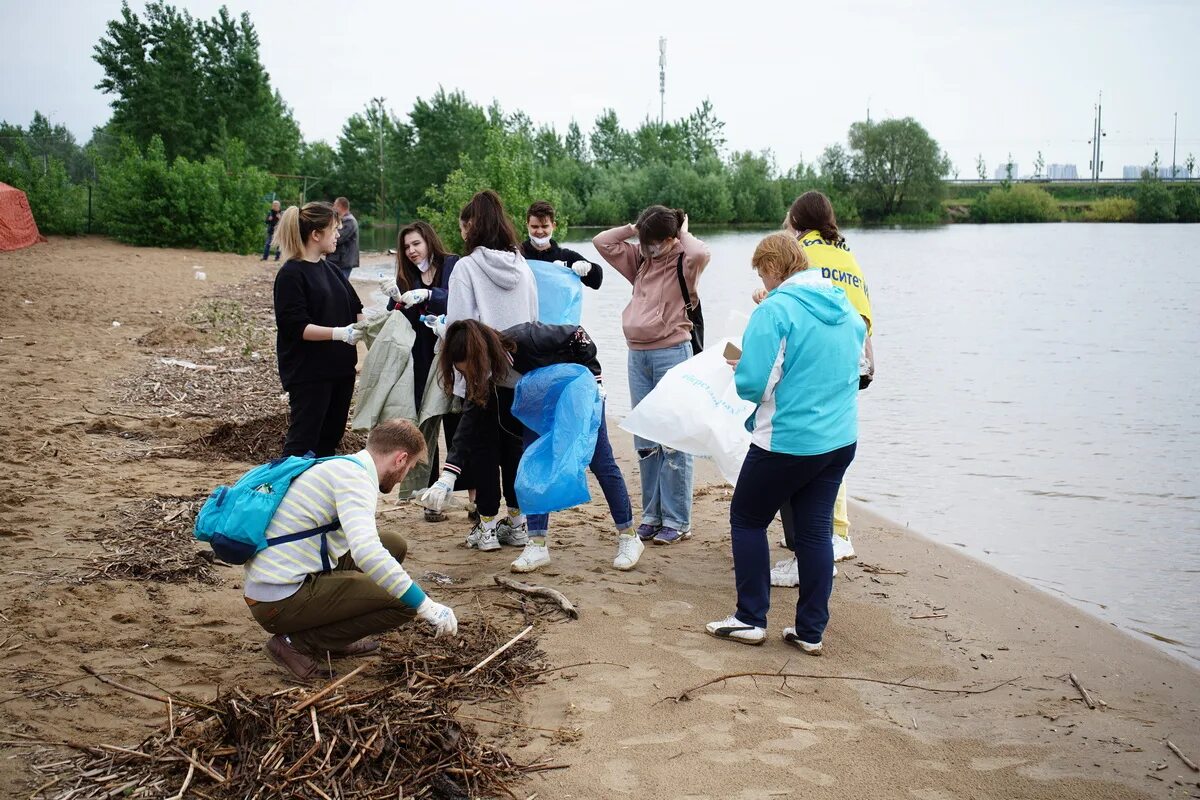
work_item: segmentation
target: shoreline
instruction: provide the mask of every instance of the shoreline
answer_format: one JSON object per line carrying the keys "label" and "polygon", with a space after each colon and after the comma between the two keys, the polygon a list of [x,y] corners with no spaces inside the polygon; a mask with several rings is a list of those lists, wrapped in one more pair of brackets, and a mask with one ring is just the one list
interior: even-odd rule
{"label": "shoreline", "polygon": [[[726,485],[715,485],[703,467],[697,476],[695,538],[677,546],[648,548],[637,570],[622,574],[611,569],[616,537],[593,482],[593,503],[553,516],[552,565],[526,579],[562,590],[583,612],[578,622],[537,621],[541,642],[554,665],[579,664],[525,693],[521,724],[581,731],[574,744],[483,724],[512,741],[512,755],[527,764],[543,755],[570,768],[534,776],[519,791],[549,797],[763,797],[1074,798],[1190,797],[1200,795],[1197,779],[1163,744],[1168,738],[1195,761],[1200,754],[1200,671],[1027,582],[851,502],[852,535],[859,558],[839,565],[825,656],[805,658],[777,638],[795,590],[775,589],[768,643],[752,649],[704,636],[703,623],[727,615],[733,602]],[[210,697],[215,684],[270,691],[290,684],[260,653],[264,634],[247,615],[238,591],[240,571],[220,569],[217,585],[117,581],[79,582],[79,567],[99,548],[94,533],[112,527],[122,505],[137,498],[205,492],[245,468],[236,463],[146,457],[156,446],[210,430],[218,420],[160,415],[145,407],[122,406],[113,381],[139,372],[169,351],[136,342],[149,330],[186,326],[193,304],[224,286],[275,270],[251,257],[125,247],[101,239],[53,240],[48,244],[0,256],[0,306],[9,313],[0,358],[11,383],[0,404],[6,419],[0,481],[0,522],[10,568],[0,575],[7,680],[0,727],[48,738],[130,744],[162,720],[162,707],[85,680],[42,695],[33,688],[79,674],[81,662],[112,674],[142,675],[172,690]],[[381,500],[380,529],[402,531],[412,545],[406,565],[417,579],[430,569],[451,575],[455,592],[428,587],[467,617],[504,613],[491,581],[518,552],[482,554],[462,548],[463,515],[432,525]],[[8,757],[0,771],[0,794],[25,796],[45,780],[32,773],[22,750],[2,745]],[[665,699],[722,675],[746,671],[807,673],[812,679],[732,679],[695,691],[689,703]],[[613,435],[619,462],[637,499],[630,436]],[[60,285],[74,285],[89,302],[53,310],[49,301]],[[1089,710],[1066,676],[1071,672],[1105,707]],[[912,686],[976,691],[982,694],[936,694]],[[192,266],[202,264],[209,280],[195,281]],[[893,682],[864,684],[839,675]]]}

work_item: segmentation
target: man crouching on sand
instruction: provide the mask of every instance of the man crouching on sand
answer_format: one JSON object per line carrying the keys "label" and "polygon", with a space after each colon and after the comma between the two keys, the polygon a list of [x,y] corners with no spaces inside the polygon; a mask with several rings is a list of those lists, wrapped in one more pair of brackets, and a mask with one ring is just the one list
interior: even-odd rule
{"label": "man crouching on sand", "polygon": [[266,532],[268,541],[328,525],[329,533],[281,543],[262,550],[245,564],[245,599],[255,620],[272,635],[265,648],[271,659],[305,681],[318,676],[327,659],[368,655],[379,648],[379,642],[367,638],[402,626],[416,616],[433,626],[436,636],[457,634],[457,621],[452,608],[431,601],[401,565],[408,547],[404,538],[396,533],[379,534],[374,520],[379,493],[389,494],[425,456],[425,439],[416,426],[406,420],[390,420],[371,430],[365,449],[351,456],[331,459],[312,466],[291,483]]}

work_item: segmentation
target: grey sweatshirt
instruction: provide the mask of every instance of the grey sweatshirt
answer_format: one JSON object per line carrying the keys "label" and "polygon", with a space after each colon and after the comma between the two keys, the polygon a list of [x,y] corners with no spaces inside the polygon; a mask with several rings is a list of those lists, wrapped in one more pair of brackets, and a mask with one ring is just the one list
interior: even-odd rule
{"label": "grey sweatshirt", "polygon": [[498,330],[503,330],[518,324],[536,321],[538,316],[538,299],[535,278],[524,257],[516,252],[479,248],[458,261],[449,281],[446,319],[447,325],[463,319],[474,319]]}

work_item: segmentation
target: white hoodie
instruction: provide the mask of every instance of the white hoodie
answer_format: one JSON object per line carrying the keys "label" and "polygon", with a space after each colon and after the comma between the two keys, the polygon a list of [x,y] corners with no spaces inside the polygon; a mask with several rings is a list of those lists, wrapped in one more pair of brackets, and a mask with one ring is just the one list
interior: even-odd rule
{"label": "white hoodie", "polygon": [[[535,278],[524,257],[516,251],[502,251],[479,247],[456,263],[449,282],[446,318],[447,326],[459,320],[474,319],[500,331],[519,324],[537,321],[539,311],[538,296]],[[456,373],[454,395],[465,398],[465,381]]]}
{"label": "white hoodie", "polygon": [[524,257],[519,252],[494,250],[480,247],[458,261],[449,281],[446,319],[447,325],[460,320],[475,319],[497,330],[503,330],[516,325],[537,320],[539,309],[535,278]]}

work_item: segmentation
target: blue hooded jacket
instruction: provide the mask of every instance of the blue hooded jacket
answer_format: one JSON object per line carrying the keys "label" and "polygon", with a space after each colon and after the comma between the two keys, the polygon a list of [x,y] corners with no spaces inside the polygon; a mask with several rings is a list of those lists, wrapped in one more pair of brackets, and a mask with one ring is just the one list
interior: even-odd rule
{"label": "blue hooded jacket", "polygon": [[765,450],[799,456],[824,454],[857,441],[857,395],[859,383],[859,360],[867,328],[841,289],[833,286],[816,268],[792,276],[764,299],[751,317],[742,340],[742,355],[735,371],[735,383],[739,396],[758,405],[754,415],[746,421],[754,444]]}

